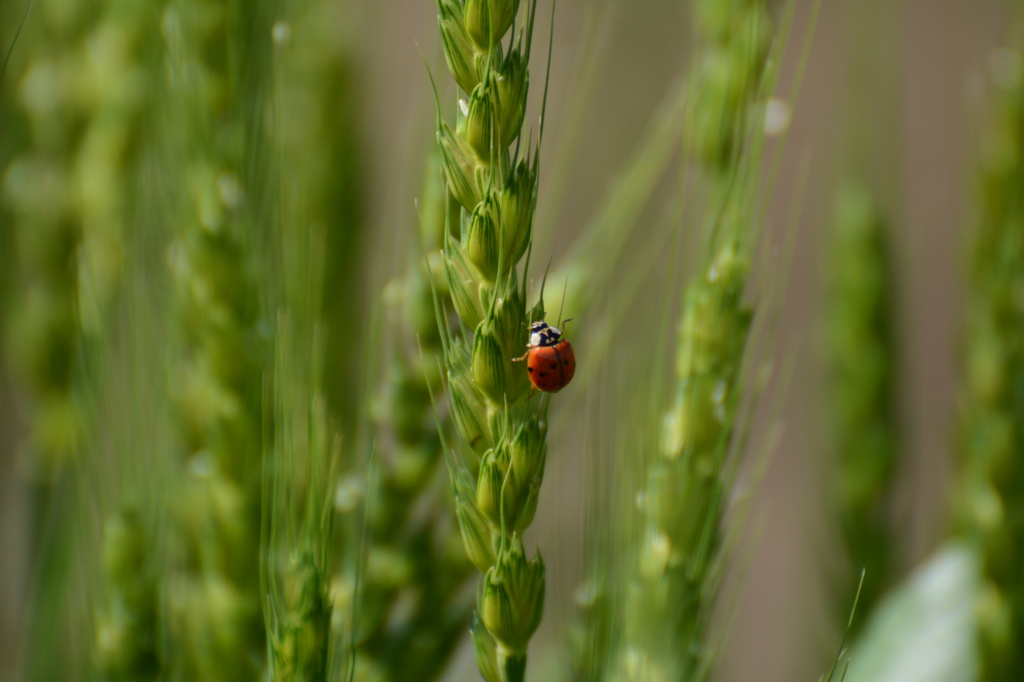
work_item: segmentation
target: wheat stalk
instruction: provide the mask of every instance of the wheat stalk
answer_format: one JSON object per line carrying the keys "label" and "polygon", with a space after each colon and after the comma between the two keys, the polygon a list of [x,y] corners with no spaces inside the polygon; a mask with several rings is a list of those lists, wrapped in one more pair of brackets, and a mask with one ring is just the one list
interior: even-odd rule
{"label": "wheat stalk", "polygon": [[[526,324],[543,318],[542,302],[527,310],[526,273],[516,270],[531,244],[540,156],[521,135],[529,81],[528,65],[537,2],[524,3],[520,30],[505,47],[500,41],[513,25],[520,8],[518,0],[438,0],[439,21],[446,59],[453,77],[469,99],[460,99],[455,127],[438,115],[438,139],[443,157],[442,168],[449,192],[463,209],[461,217],[447,226],[443,259],[452,303],[462,325],[453,333],[442,319],[444,351],[452,409],[458,429],[468,448],[465,457],[452,453],[447,459],[467,556],[482,574],[471,632],[479,670],[488,682],[510,682],[524,679],[528,644],[542,617],[546,573],[540,555],[528,561],[521,533],[533,521],[546,459],[547,397],[527,403],[527,373],[511,361],[521,354],[527,340]],[[508,148],[519,139],[515,155]]]}

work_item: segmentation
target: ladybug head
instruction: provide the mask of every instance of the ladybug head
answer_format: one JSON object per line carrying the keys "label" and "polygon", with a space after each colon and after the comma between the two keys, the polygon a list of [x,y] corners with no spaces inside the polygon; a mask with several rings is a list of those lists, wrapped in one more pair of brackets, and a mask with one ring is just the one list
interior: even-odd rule
{"label": "ladybug head", "polygon": [[530,333],[529,346],[533,347],[552,346],[557,344],[562,335],[562,331],[555,327],[549,326],[545,321],[534,322],[529,325]]}

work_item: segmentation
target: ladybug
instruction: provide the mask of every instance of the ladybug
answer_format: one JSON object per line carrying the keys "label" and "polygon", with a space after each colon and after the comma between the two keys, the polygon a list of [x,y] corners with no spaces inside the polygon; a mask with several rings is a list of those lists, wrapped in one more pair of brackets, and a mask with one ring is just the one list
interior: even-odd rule
{"label": "ladybug", "polygon": [[549,325],[543,321],[530,323],[530,338],[527,346],[529,350],[521,357],[512,361],[526,360],[530,380],[534,387],[543,392],[556,393],[569,384],[575,374],[576,362],[574,350],[569,341],[562,338],[563,332],[558,328]]}

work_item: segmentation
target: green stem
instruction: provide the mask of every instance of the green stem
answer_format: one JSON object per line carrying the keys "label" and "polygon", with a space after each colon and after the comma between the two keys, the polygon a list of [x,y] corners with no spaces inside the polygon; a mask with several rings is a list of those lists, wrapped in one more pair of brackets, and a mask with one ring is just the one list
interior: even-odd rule
{"label": "green stem", "polygon": [[510,652],[499,645],[498,652],[499,669],[501,676],[501,682],[522,682],[525,678],[525,674],[527,662],[527,657],[525,652]]}

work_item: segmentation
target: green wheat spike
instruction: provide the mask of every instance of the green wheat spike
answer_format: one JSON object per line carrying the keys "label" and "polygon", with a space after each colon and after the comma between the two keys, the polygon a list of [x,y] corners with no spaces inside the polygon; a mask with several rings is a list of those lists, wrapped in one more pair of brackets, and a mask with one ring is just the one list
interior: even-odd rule
{"label": "green wheat spike", "polygon": [[[540,555],[528,560],[520,533],[532,521],[546,456],[547,396],[525,403],[529,384],[524,367],[513,362],[527,343],[526,323],[544,318],[542,302],[530,309],[525,286],[536,206],[539,152],[521,132],[529,82],[529,64],[537,1],[499,0],[438,1],[439,23],[447,64],[463,92],[454,126],[445,121],[438,104],[438,135],[447,190],[463,209],[447,218],[444,262],[447,285],[460,321],[452,327],[441,318],[449,391],[466,452],[453,453],[447,458],[466,552],[483,575],[478,589],[473,641],[479,669],[489,682],[519,682],[525,678],[527,646],[544,612],[545,570]],[[504,48],[500,40],[516,22],[519,29]]]}

